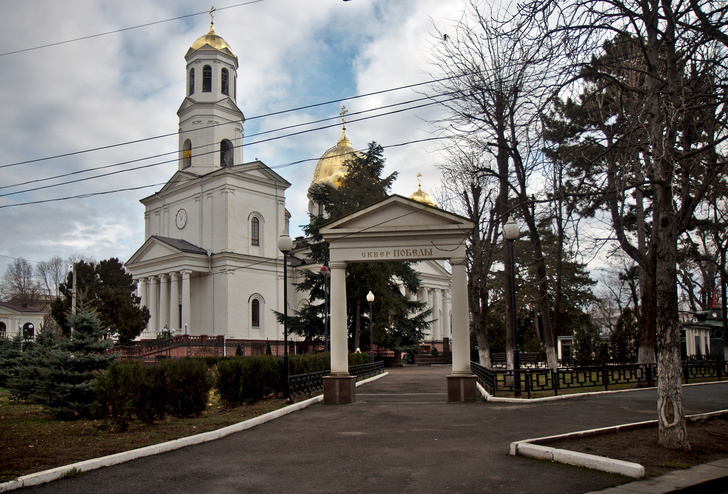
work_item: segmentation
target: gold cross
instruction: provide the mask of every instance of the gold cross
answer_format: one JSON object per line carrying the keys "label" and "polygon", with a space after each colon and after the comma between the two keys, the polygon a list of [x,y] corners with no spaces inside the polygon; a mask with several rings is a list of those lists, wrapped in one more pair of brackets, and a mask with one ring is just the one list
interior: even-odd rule
{"label": "gold cross", "polygon": [[421,184],[422,174],[420,173],[417,174],[418,181],[418,185],[421,189]]}
{"label": "gold cross", "polygon": [[211,20],[211,27],[214,26],[214,13],[215,9],[214,6],[211,6],[210,12]]}
{"label": "gold cross", "polygon": [[344,129],[345,131],[345,114],[349,111],[347,110],[346,110],[345,106],[342,106],[342,111],[340,114],[342,117],[342,121]]}

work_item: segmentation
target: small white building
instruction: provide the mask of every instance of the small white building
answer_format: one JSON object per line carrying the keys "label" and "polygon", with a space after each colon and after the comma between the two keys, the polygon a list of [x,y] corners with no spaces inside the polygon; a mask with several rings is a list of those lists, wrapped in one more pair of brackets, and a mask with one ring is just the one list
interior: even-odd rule
{"label": "small white building", "polygon": [[14,338],[18,333],[22,333],[26,339],[34,339],[37,332],[42,326],[45,313],[38,308],[30,306],[23,306],[0,302],[0,338]]}

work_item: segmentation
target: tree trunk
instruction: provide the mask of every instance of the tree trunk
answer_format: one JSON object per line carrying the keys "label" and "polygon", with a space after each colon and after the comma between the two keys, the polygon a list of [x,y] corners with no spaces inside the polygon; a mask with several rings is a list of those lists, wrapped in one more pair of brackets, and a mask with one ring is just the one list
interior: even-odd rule
{"label": "tree trunk", "polygon": [[354,350],[360,349],[361,324],[361,313],[362,315],[361,308],[362,304],[360,299],[357,297],[356,308],[355,322],[354,343]]}

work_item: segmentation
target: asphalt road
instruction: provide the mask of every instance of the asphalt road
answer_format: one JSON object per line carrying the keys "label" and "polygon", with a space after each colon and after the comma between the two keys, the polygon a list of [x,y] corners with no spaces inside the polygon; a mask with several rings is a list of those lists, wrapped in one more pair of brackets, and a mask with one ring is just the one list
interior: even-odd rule
{"label": "asphalt road", "polygon": [[[333,406],[317,404],[254,428],[211,442],[84,473],[80,476],[18,491],[38,493],[307,493],[392,493],[584,493],[629,481],[619,476],[508,455],[511,441],[657,418],[655,389],[579,397],[537,404],[469,403],[446,403],[446,377],[450,367],[390,368],[388,376],[357,388],[357,400],[354,404]],[[691,414],[728,408],[728,383],[684,387],[686,413]]]}

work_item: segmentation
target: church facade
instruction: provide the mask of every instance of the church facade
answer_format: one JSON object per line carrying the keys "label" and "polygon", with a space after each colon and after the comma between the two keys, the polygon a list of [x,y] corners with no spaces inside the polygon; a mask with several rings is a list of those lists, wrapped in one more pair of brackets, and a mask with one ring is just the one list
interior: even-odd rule
{"label": "church facade", "polygon": [[[179,109],[179,148],[178,169],[161,190],[141,200],[145,208],[145,241],[125,264],[137,282],[139,295],[150,312],[149,324],[139,339],[148,341],[169,330],[175,335],[208,336],[258,344],[283,341],[283,326],[276,320],[275,311],[283,313],[283,256],[277,249],[278,236],[289,233],[289,215],[285,207],[285,191],[292,185],[261,161],[243,162],[244,114],[236,105],[238,60],[225,40],[216,34],[212,25],[210,31],[195,41],[186,54],[186,95]],[[421,262],[415,267],[421,274],[423,289],[411,296],[427,303],[433,310],[433,322],[425,341],[437,343],[450,336],[450,274],[443,263]],[[343,129],[342,140],[321,157],[314,173],[313,183],[335,179],[343,170],[343,162],[356,152]],[[307,304],[306,295],[293,287],[301,278],[301,269],[318,270],[322,267],[305,260],[305,252],[294,248],[288,268],[288,313]],[[426,203],[429,197],[420,190],[411,198]]]}

